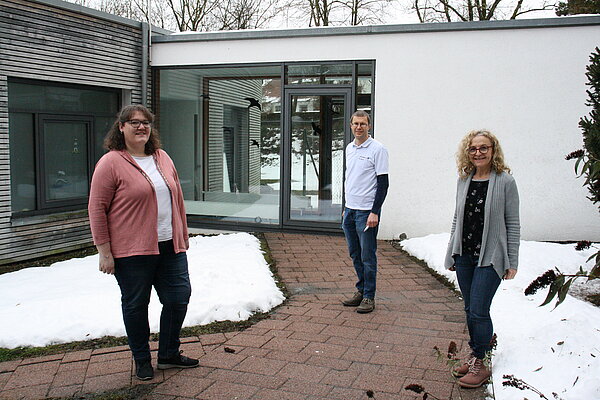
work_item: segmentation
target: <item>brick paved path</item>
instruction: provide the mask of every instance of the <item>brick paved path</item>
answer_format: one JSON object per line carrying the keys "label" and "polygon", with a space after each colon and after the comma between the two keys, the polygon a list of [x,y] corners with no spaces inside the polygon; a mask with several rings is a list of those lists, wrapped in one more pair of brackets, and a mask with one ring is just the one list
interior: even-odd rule
{"label": "brick paved path", "polygon": [[[355,275],[347,254],[343,237],[274,233],[265,234],[280,273],[292,295],[290,299],[267,319],[242,332],[208,335],[183,339],[182,348],[187,355],[200,358],[200,367],[195,369],[158,371],[152,383],[157,384],[147,399],[338,399],[342,400],[367,399],[366,390],[372,390],[376,400],[415,399],[422,397],[402,388],[416,382],[440,399],[485,399],[484,390],[459,391],[445,366],[432,355],[433,345],[445,350],[452,339],[461,347],[465,346],[465,326],[461,301],[421,267],[386,242],[379,241],[379,270],[375,312],[360,315],[340,303],[340,299],[354,291]],[[39,358],[0,363],[0,399],[34,399],[103,391],[141,384],[132,375],[133,364],[127,346],[107,349],[74,352]],[[235,353],[224,351],[226,346]]]}

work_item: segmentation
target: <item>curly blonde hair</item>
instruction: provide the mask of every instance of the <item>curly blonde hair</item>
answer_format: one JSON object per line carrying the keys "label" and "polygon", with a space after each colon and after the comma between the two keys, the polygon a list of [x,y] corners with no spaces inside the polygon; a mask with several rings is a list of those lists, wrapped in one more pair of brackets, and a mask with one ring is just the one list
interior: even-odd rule
{"label": "curly blonde hair", "polygon": [[510,173],[511,171],[509,167],[505,164],[503,151],[496,136],[487,130],[471,130],[461,141],[456,156],[458,171],[461,178],[467,178],[475,168],[470,159],[468,150],[474,137],[479,136],[483,136],[487,138],[491,141],[493,147],[492,168],[496,173],[505,172]]}

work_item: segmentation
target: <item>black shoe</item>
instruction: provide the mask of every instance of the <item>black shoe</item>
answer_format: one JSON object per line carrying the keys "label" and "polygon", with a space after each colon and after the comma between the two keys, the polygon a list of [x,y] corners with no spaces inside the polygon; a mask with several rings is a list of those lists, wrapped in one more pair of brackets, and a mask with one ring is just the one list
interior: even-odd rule
{"label": "black shoe", "polygon": [[158,358],[157,369],[161,370],[173,368],[193,368],[199,366],[199,361],[196,359],[189,358],[180,354],[183,352],[181,350],[180,353],[174,356],[167,359]]}
{"label": "black shoe", "polygon": [[138,361],[135,361],[136,369],[136,378],[140,380],[148,380],[153,379],[154,375],[154,371],[150,360],[142,360]]}

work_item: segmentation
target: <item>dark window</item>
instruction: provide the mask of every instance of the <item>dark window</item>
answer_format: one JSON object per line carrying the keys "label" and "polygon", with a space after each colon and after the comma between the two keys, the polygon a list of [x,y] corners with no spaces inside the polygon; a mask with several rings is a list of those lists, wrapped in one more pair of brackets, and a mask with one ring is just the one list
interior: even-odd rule
{"label": "dark window", "polygon": [[9,80],[8,84],[9,106],[9,131],[11,182],[11,201],[13,214],[25,215],[77,208],[84,208],[88,198],[89,184],[93,166],[103,153],[102,145],[103,139],[118,111],[120,94],[118,90],[77,86],[61,86],[44,82]]}

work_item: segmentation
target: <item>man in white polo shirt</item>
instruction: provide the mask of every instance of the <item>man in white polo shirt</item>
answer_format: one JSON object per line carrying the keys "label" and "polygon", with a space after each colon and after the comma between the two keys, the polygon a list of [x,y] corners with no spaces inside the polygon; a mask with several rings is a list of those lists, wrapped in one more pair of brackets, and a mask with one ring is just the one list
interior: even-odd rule
{"label": "man in white polo shirt", "polygon": [[354,139],[346,148],[345,199],[345,208],[343,218],[343,228],[349,251],[358,279],[356,286],[357,291],[352,298],[342,301],[343,305],[357,307],[356,311],[360,313],[368,313],[374,310],[375,304],[374,300],[376,288],[377,262],[376,254],[377,244],[376,240],[381,210],[389,186],[388,173],[389,166],[387,149],[369,135],[370,127],[370,115],[364,111],[359,110],[353,114],[350,121]]}

